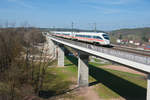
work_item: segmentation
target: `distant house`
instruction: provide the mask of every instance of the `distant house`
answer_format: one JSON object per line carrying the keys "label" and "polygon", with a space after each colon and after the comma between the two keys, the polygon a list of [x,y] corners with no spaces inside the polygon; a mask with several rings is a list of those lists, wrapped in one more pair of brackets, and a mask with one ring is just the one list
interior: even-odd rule
{"label": "distant house", "polygon": [[141,46],[145,47],[146,45],[147,44],[142,44]]}
{"label": "distant house", "polygon": [[134,41],[134,45],[138,46],[142,44],[138,41]]}
{"label": "distant house", "polygon": [[119,40],[118,38],[116,42],[120,44],[121,42],[120,38]]}
{"label": "distant house", "polygon": [[150,46],[147,46],[143,49],[147,50],[150,50]]}
{"label": "distant house", "polygon": [[129,40],[122,40],[121,43],[124,44],[128,44],[129,42]]}
{"label": "distant house", "polygon": [[130,40],[129,43],[132,44],[135,42],[132,40]]}
{"label": "distant house", "polygon": [[134,42],[134,45],[139,46],[140,44],[140,42]]}
{"label": "distant house", "polygon": [[124,40],[118,39],[115,41],[119,44],[128,44],[129,41],[128,40]]}

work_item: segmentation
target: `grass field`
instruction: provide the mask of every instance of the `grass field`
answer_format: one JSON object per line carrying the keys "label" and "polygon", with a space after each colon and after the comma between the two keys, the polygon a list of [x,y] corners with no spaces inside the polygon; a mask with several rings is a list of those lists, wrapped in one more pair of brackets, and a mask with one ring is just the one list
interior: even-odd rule
{"label": "grass field", "polygon": [[[90,84],[89,82],[90,87],[94,87],[94,89],[99,96],[99,97],[108,100],[106,99],[119,98],[123,98],[129,100],[145,100],[146,96],[146,84],[147,84],[146,80],[143,76],[135,74],[108,69],[102,68],[100,67],[104,65],[105,64],[89,63],[89,73],[90,75],[89,80]],[[48,71],[49,74],[46,77],[45,83],[44,86],[45,88],[43,89],[45,93],[52,94],[50,95],[45,95],[45,99],[46,98],[53,96],[60,95],[64,93],[68,90],[69,90],[70,86],[78,84],[77,83],[77,59],[73,57],[66,57],[65,60],[65,67],[60,68],[54,67],[56,68],[49,68]],[[77,100],[77,98],[80,100],[85,100],[81,97],[79,97],[72,95],[66,95],[66,98],[73,98],[73,100]]]}
{"label": "grass field", "polygon": [[145,100],[146,94],[146,81],[144,77],[139,75],[129,73],[125,72],[115,71],[117,70],[106,69],[98,67],[93,66],[93,64],[89,66],[90,70],[90,73],[91,77],[95,79],[95,82],[94,82],[90,84],[95,85],[97,84],[96,90],[97,90],[100,97],[105,98],[118,98],[122,97],[128,100]]}
{"label": "grass field", "polygon": [[[45,80],[44,84],[45,83],[43,87],[44,87],[41,92],[41,97],[44,98],[49,98],[54,96],[58,96],[64,94],[69,90],[71,85],[76,84],[70,79],[73,77],[77,77],[76,72],[76,67],[72,67],[74,66],[70,67],[65,67],[61,68],[55,67],[49,68],[47,71],[48,75],[47,73]],[[67,97],[69,96],[68,94]],[[71,95],[70,96],[71,98]]]}

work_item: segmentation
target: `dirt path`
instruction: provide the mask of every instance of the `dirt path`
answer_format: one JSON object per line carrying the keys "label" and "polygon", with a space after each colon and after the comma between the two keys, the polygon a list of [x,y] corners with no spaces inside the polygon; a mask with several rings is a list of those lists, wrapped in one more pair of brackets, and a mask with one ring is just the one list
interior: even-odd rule
{"label": "dirt path", "polygon": [[101,100],[97,93],[94,91],[94,87],[78,88],[74,85],[75,87],[73,88],[77,88],[75,90],[68,92],[62,95],[53,97],[47,100],[79,100],[77,99],[82,100]]}
{"label": "dirt path", "polygon": [[86,92],[84,89],[80,91],[84,91],[84,94],[83,92],[81,96],[85,97],[84,98],[84,100],[101,100],[97,93],[94,91],[93,87],[88,87],[86,90]]}
{"label": "dirt path", "polygon": [[78,92],[79,95],[77,96],[81,96],[85,99],[82,100],[126,100],[124,98],[120,98],[108,99],[100,98],[97,93],[98,92],[94,91],[94,88],[96,87],[92,86],[85,89],[86,88],[80,88],[80,90]]}
{"label": "dirt path", "polygon": [[100,66],[100,67],[105,68],[116,70],[126,72],[137,74],[145,76],[148,76],[146,74],[135,70],[129,68],[124,66],[114,65],[108,65],[104,66]]}

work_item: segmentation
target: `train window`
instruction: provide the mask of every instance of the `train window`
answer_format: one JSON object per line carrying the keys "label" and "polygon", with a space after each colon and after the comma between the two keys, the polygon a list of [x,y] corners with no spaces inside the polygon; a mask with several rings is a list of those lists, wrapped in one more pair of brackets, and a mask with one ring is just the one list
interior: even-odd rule
{"label": "train window", "polygon": [[81,35],[76,35],[76,37],[84,37]]}
{"label": "train window", "polygon": [[93,38],[102,40],[102,38],[98,36],[93,36]]}
{"label": "train window", "polygon": [[108,40],[109,40],[109,37],[103,37]]}
{"label": "train window", "polygon": [[97,35],[97,39],[103,40],[102,39],[102,38],[98,36]]}
{"label": "train window", "polygon": [[104,39],[105,39],[109,40],[109,36],[107,34],[103,34]]}
{"label": "train window", "polygon": [[92,38],[90,35],[87,37]]}
{"label": "train window", "polygon": [[97,37],[98,36],[94,36],[92,37],[96,39]]}
{"label": "train window", "polygon": [[68,34],[63,34],[66,35],[70,35]]}
{"label": "train window", "polygon": [[81,35],[81,37],[85,37],[85,35]]}
{"label": "train window", "polygon": [[89,35],[85,35],[85,37],[90,38],[92,37]]}
{"label": "train window", "polygon": [[81,37],[88,38],[92,38],[92,36],[88,35],[76,35],[76,37]]}

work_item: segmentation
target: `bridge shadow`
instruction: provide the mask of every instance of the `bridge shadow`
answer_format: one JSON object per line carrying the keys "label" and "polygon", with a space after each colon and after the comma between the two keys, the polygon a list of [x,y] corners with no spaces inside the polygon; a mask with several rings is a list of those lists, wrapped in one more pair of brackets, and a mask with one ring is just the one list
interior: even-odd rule
{"label": "bridge shadow", "polygon": [[92,65],[89,65],[89,73],[92,77],[96,79],[98,81],[90,83],[90,86],[100,83],[104,84],[106,86],[121,96],[128,100],[146,100],[146,89],[135,84],[119,77],[115,75],[100,68],[98,68]]}
{"label": "bridge shadow", "polygon": [[[101,68],[95,67],[97,66],[89,65],[89,72],[90,76],[92,76],[95,80],[96,78],[96,81],[88,84],[90,85],[88,86],[92,86],[95,85],[99,83],[101,83],[113,91],[127,100],[146,100],[146,89],[131,82],[127,80],[121,78]],[[76,65],[77,65],[77,58],[73,57],[67,57],[70,61]]]}

